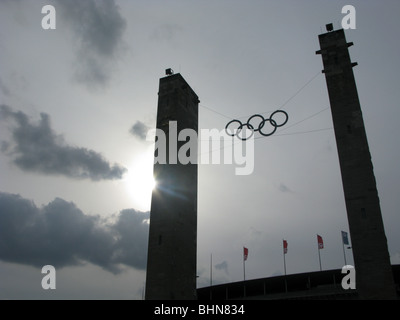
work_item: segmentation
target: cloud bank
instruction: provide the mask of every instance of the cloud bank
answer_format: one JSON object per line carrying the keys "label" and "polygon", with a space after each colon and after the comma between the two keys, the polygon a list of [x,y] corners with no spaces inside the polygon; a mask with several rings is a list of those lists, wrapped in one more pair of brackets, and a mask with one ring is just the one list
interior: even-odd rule
{"label": "cloud bank", "polygon": [[131,127],[130,132],[133,135],[137,137],[141,140],[146,140],[147,135],[150,128],[147,125],[140,121],[136,121],[136,123]]}
{"label": "cloud bank", "polygon": [[12,157],[14,164],[24,171],[36,172],[51,175],[63,175],[70,178],[81,179],[90,179],[94,181],[120,179],[127,170],[123,167],[117,164],[112,165],[102,157],[102,155],[90,149],[75,147],[66,144],[62,136],[56,134],[51,128],[49,115],[41,112],[39,124],[33,124],[27,115],[20,111],[14,111],[9,107],[4,105],[0,105],[0,119],[7,121],[11,120],[17,126],[11,126],[10,128],[12,135],[11,141],[1,141],[1,151]]}
{"label": "cloud bank", "polygon": [[226,261],[222,261],[224,262],[215,265],[215,267],[217,270],[221,270],[225,272],[228,275],[229,274],[228,269],[228,263]]}
{"label": "cloud bank", "polygon": [[75,75],[77,80],[88,85],[105,85],[109,80],[113,62],[114,62],[121,47],[123,34],[126,28],[126,21],[121,15],[119,9],[114,0],[87,0],[83,1],[79,0],[55,0],[55,6],[58,12],[72,31],[74,38],[77,42],[76,61],[76,66]]}
{"label": "cloud bank", "polygon": [[33,202],[18,195],[0,192],[0,260],[39,267],[49,264],[57,268],[82,264],[89,262],[115,274],[123,270],[121,264],[142,270],[146,268],[147,254],[148,228],[149,213],[139,212],[133,209],[126,209],[106,221],[98,216],[85,215],[74,203],[58,198],[39,209]]}

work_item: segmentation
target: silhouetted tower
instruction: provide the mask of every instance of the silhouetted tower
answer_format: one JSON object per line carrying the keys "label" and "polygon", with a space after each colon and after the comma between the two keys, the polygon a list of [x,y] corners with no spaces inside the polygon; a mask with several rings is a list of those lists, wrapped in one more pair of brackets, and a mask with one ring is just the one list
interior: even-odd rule
{"label": "silhouetted tower", "polygon": [[[197,225],[197,163],[180,164],[178,157],[179,148],[187,142],[177,141],[176,136],[184,129],[191,129],[198,133],[198,97],[180,74],[173,74],[172,69],[166,69],[167,76],[160,79],[159,88],[157,123],[157,129],[164,130],[167,142],[166,155],[166,164],[154,164],[154,176],[157,182],[156,188],[153,192],[151,206],[149,240],[145,298],[150,299],[196,299]],[[189,152],[196,152],[197,159],[197,140],[191,144],[196,147]],[[177,129],[169,124],[172,120],[177,122]]]}
{"label": "silhouetted tower", "polygon": [[320,50],[315,53],[322,55],[324,69],[330,101],[343,185],[356,273],[356,287],[360,299],[396,299],[394,283],[386,239],[374,173],[354,76],[352,68],[358,63],[351,63],[348,49],[353,43],[347,43],[343,29],[333,31],[332,23],[326,26],[329,32],[319,35]]}

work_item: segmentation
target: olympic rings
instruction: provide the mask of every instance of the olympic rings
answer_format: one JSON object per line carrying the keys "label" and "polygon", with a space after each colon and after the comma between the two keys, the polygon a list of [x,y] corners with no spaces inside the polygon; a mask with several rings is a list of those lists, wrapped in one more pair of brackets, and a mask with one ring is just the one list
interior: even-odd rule
{"label": "olympic rings", "polygon": [[[278,127],[280,127],[286,124],[288,120],[288,115],[285,111],[281,110],[276,110],[271,114],[270,118],[264,118],[261,114],[256,114],[252,116],[248,119],[246,123],[242,123],[241,121],[236,119],[229,121],[225,128],[226,135],[232,136],[236,135],[239,139],[244,140],[250,139],[255,132],[259,132],[263,136],[270,136],[275,133]],[[273,119],[274,114],[275,115],[279,113],[281,113],[285,116],[285,120],[282,123],[278,124],[276,120]],[[251,135],[243,137],[240,135],[241,131],[245,127],[251,131]],[[240,125],[236,129],[228,131],[228,127],[233,123],[237,123]],[[254,118],[259,118],[261,119],[258,126],[250,123]],[[262,130],[267,122],[272,129],[266,132]]]}

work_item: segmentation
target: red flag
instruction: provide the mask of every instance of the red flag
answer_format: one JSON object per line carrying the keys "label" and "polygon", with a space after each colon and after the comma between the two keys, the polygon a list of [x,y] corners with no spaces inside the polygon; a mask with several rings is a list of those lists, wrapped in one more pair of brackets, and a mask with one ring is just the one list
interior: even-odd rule
{"label": "red flag", "polygon": [[319,235],[317,235],[318,247],[319,249],[323,249],[324,247],[323,240],[321,236]]}
{"label": "red flag", "polygon": [[248,256],[248,248],[244,247],[243,248],[243,255],[244,261],[246,261]]}
{"label": "red flag", "polygon": [[283,240],[283,250],[284,254],[286,254],[288,250],[288,244],[286,240]]}

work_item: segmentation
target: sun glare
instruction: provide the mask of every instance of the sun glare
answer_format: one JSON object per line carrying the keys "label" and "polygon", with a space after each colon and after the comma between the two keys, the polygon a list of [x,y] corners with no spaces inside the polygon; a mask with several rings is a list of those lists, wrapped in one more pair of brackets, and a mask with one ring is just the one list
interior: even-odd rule
{"label": "sun glare", "polygon": [[133,160],[132,164],[128,169],[128,173],[126,179],[126,184],[128,191],[134,202],[135,208],[136,209],[144,211],[150,210],[151,198],[152,190],[156,187],[156,182],[153,176],[153,152],[147,152],[137,157]]}

